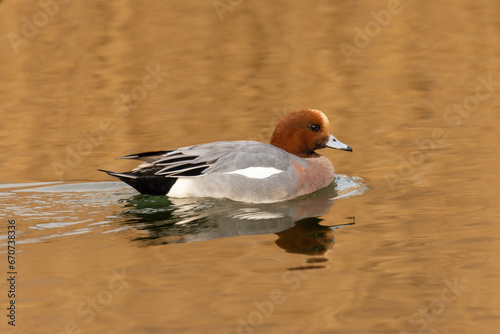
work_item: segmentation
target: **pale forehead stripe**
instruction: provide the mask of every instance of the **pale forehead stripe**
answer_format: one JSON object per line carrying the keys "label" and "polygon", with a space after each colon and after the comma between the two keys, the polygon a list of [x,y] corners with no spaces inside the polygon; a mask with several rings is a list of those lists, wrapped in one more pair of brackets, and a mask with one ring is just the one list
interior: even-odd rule
{"label": "pale forehead stripe", "polygon": [[314,112],[320,115],[322,119],[324,124],[329,124],[329,121],[327,117],[324,113],[319,110],[315,109],[310,109]]}

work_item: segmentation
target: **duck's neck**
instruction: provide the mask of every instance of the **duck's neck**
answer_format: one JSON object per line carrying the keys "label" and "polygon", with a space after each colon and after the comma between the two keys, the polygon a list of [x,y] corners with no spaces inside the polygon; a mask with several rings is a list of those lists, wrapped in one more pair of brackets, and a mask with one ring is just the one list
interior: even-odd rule
{"label": "duck's neck", "polygon": [[276,130],[271,139],[270,144],[278,147],[288,152],[289,153],[293,154],[302,158],[308,158],[319,157],[320,155],[311,150],[307,148],[304,142],[300,137],[296,136],[291,136],[293,135],[288,136],[280,134],[276,134]]}

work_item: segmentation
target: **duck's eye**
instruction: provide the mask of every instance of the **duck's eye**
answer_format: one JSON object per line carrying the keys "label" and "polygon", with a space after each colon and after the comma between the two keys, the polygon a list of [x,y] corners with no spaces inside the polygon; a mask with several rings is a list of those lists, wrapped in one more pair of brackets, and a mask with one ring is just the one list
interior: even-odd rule
{"label": "duck's eye", "polygon": [[312,124],[310,127],[311,130],[316,132],[317,131],[321,128],[320,127],[318,124]]}

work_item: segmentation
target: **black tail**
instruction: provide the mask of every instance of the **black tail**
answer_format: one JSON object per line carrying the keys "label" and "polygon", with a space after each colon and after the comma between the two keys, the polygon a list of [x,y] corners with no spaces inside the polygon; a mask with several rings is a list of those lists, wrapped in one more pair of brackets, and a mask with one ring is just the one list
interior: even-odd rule
{"label": "black tail", "polygon": [[122,173],[110,171],[100,169],[98,170],[104,172],[109,175],[117,178],[126,183],[134,188],[142,194],[157,195],[163,195],[167,194],[178,178],[167,177],[158,175],[141,175],[140,173],[128,172]]}

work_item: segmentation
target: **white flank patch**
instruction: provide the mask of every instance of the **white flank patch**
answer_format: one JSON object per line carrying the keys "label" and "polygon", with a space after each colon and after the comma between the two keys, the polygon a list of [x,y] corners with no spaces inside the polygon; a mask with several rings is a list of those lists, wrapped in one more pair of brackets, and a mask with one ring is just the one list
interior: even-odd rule
{"label": "white flank patch", "polygon": [[237,174],[242,175],[249,178],[262,179],[269,177],[276,174],[282,173],[284,171],[271,167],[249,167],[247,168],[238,170],[226,173],[227,174]]}

